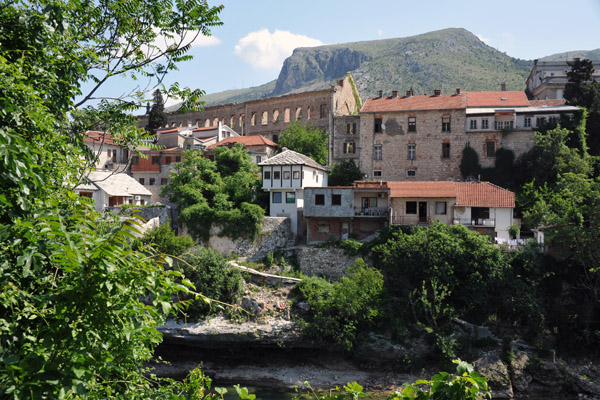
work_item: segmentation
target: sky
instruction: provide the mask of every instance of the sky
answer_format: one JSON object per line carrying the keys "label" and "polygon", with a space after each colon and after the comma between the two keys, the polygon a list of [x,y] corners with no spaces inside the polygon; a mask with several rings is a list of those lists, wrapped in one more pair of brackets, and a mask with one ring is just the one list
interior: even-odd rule
{"label": "sky", "polygon": [[[224,4],[225,8],[220,14],[222,26],[212,28],[212,37],[202,37],[194,43],[190,54],[194,56],[193,60],[182,63],[179,70],[169,75],[165,83],[179,82],[181,87],[199,88],[208,93],[258,86],[277,78],[284,61],[296,47],[306,47],[360,41],[406,37],[448,28],[465,28],[487,44],[512,57],[530,60],[557,53],[576,50],[590,50],[600,48],[600,0],[505,0],[499,1],[477,0],[345,0],[305,0],[294,2],[287,0],[225,0],[220,2],[208,0],[210,5]],[[118,78],[103,89],[103,95],[116,96],[133,83],[124,78]]]}

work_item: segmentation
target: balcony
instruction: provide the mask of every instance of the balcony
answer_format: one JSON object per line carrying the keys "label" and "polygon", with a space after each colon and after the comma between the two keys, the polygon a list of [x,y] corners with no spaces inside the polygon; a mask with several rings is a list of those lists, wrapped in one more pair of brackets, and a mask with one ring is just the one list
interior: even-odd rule
{"label": "balcony", "polygon": [[452,222],[456,225],[460,224],[461,225],[479,227],[495,227],[495,219],[489,219],[477,218],[471,219],[459,218],[455,218]]}
{"label": "balcony", "polygon": [[373,217],[380,218],[389,216],[389,209],[384,207],[374,207],[360,208],[354,207],[354,215],[360,217]]}

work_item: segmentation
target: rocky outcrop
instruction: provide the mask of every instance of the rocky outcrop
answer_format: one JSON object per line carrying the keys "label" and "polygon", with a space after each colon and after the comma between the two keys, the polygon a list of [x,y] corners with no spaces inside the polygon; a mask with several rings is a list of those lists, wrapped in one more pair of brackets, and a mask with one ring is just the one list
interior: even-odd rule
{"label": "rocky outcrop", "polygon": [[348,71],[352,71],[361,66],[363,62],[370,60],[371,58],[362,52],[346,47],[343,48],[313,48],[309,49],[305,48],[299,48],[295,50],[292,55],[286,59],[281,70],[272,95],[279,95],[284,94],[306,85],[307,83],[317,81],[321,82],[333,80],[343,77]]}
{"label": "rocky outcrop", "polygon": [[360,256],[350,256],[342,249],[331,247],[326,247],[322,248],[307,246],[296,247],[296,254],[300,271],[304,274],[310,276],[322,276],[332,280],[337,280],[346,275],[346,270],[353,265],[356,260]]}

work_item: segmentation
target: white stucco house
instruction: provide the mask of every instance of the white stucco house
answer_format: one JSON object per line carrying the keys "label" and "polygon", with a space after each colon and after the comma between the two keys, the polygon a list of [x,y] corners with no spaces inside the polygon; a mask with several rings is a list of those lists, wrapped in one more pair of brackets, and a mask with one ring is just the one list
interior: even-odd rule
{"label": "white stucco house", "polygon": [[304,187],[323,187],[328,185],[328,170],[323,166],[305,155],[284,148],[282,152],[258,164],[262,168],[263,190],[268,191],[270,195],[270,217],[289,217],[291,221],[291,228],[294,235],[304,236],[305,228],[303,219],[304,199]]}
{"label": "white stucco house", "polygon": [[117,207],[125,204],[138,205],[144,205],[150,203],[152,193],[132,177],[124,173],[116,173],[113,171],[94,171],[86,178],[86,182],[76,186],[75,191],[80,195],[95,199],[95,207],[97,211],[102,212],[108,208],[113,207]]}

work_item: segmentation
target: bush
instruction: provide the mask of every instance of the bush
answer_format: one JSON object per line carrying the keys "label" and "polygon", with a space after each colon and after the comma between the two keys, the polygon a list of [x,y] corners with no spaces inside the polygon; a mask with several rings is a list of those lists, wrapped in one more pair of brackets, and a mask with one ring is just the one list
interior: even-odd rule
{"label": "bush", "polygon": [[[215,251],[200,247],[182,255],[183,262],[179,265],[186,278],[194,284],[196,291],[209,298],[216,301],[230,304],[238,301],[241,295],[243,284],[242,276],[239,270],[232,268],[222,256]],[[192,319],[199,320],[214,313],[218,310],[212,306],[212,302],[206,302],[199,299],[192,302],[188,310],[188,314]]]}
{"label": "bush", "polygon": [[194,245],[195,243],[193,239],[187,236],[177,236],[170,227],[169,223],[161,225],[153,229],[146,231],[144,235],[139,239],[139,243],[146,245],[153,245],[158,252],[173,256],[179,256]]}
{"label": "bush", "polygon": [[381,316],[381,304],[383,292],[383,276],[378,270],[367,266],[362,259],[357,259],[354,265],[348,269],[348,277],[344,277],[338,282],[331,284],[320,278],[309,278],[300,283],[297,289],[300,293],[303,300],[307,301],[310,306],[310,313],[303,322],[304,330],[308,337],[318,342],[329,343],[334,343],[349,351],[354,347],[358,340],[367,334]]}

